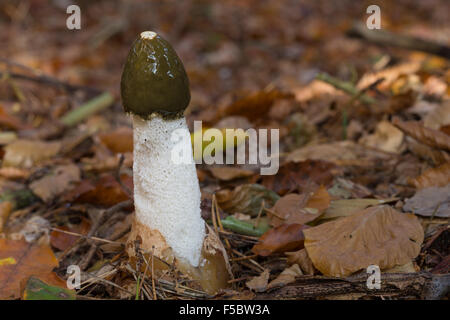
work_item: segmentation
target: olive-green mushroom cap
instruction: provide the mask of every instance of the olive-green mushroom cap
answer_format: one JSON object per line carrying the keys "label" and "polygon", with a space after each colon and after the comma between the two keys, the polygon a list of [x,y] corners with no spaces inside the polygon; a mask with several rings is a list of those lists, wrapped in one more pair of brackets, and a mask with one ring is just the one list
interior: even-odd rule
{"label": "olive-green mushroom cap", "polygon": [[140,116],[146,120],[153,114],[158,114],[166,118],[174,118],[182,116],[190,101],[189,81],[183,65],[175,51],[167,41],[154,32],[146,31],[141,33],[139,38],[135,41],[128,55],[123,71],[121,81],[121,93],[123,105],[125,111]]}

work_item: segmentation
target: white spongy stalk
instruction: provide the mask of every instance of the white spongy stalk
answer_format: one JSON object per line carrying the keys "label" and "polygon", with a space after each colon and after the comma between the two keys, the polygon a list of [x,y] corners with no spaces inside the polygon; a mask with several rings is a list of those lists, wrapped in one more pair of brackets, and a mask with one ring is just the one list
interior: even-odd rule
{"label": "white spongy stalk", "polygon": [[[200,262],[202,246],[205,235],[205,225],[201,215],[200,205],[201,195],[195,165],[192,159],[192,149],[190,135],[184,117],[173,120],[165,120],[160,117],[155,117],[147,121],[137,116],[133,116],[134,136],[134,160],[133,169],[134,191],[134,202],[137,220],[152,229],[158,230],[172,249],[176,257],[187,261],[194,267],[198,266]],[[181,163],[173,161],[172,152],[180,142],[184,140],[186,150],[190,151],[191,161]],[[182,139],[174,142],[174,132],[182,135]]]}

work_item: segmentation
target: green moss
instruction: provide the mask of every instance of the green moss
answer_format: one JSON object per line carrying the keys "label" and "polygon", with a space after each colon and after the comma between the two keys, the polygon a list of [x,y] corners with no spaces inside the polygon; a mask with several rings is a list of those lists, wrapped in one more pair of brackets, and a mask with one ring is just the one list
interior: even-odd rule
{"label": "green moss", "polygon": [[121,86],[121,93],[124,110],[147,119],[153,114],[158,114],[166,118],[174,118],[182,116],[185,109],[188,105],[190,101],[189,81],[183,65],[175,51],[167,41],[158,35],[154,37],[141,37],[135,41],[130,51],[122,73]]}

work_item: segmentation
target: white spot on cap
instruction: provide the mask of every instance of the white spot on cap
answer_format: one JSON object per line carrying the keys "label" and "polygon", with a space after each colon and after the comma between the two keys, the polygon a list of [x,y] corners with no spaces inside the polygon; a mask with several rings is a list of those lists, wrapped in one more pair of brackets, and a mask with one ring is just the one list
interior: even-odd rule
{"label": "white spot on cap", "polygon": [[156,37],[157,35],[157,33],[152,31],[145,31],[140,34],[141,38],[141,39],[145,39],[150,40]]}

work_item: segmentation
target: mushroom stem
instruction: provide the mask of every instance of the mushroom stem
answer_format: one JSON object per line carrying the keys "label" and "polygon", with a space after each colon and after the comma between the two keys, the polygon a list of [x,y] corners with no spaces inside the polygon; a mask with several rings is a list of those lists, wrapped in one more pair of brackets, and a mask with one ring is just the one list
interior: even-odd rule
{"label": "mushroom stem", "polygon": [[192,150],[190,136],[183,113],[190,101],[189,82],[183,64],[169,43],[153,31],[146,31],[134,42],[126,61],[121,80],[121,93],[124,110],[133,116],[134,138],[134,161],[133,168],[135,216],[127,245],[127,250],[131,262],[136,261],[136,253],[141,252],[151,257],[153,270],[153,257],[157,257],[159,261],[155,265],[155,271],[167,271],[168,267],[173,265],[191,280],[196,280],[191,284],[199,284],[207,293],[214,293],[227,286],[228,279],[231,274],[227,254],[218,236],[202,220],[200,207],[201,195]]}
{"label": "mushroom stem", "polygon": [[[205,237],[205,225],[201,216],[200,207],[201,195],[195,165],[193,161],[189,131],[184,117],[177,119],[164,119],[160,116],[154,116],[147,120],[143,119],[139,116],[133,116],[134,138],[134,162],[133,166],[134,196],[137,223],[145,225],[151,229],[159,231],[168,245],[173,251],[175,257],[195,267],[199,266],[203,242]],[[173,158],[174,150],[180,146],[190,155],[190,160],[179,163]]]}

